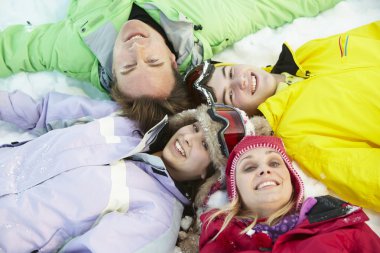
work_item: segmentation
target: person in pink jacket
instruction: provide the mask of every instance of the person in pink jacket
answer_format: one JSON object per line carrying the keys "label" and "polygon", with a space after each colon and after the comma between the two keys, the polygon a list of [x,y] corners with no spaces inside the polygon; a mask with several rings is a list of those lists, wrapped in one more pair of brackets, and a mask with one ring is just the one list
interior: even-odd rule
{"label": "person in pink jacket", "polygon": [[226,173],[227,192],[230,202],[226,207],[218,210],[213,209],[201,215],[202,227],[200,238],[200,253],[206,253],[210,252],[227,253],[240,252],[251,253],[264,251],[285,252],[380,252],[380,239],[365,222],[368,218],[361,208],[353,205],[331,196],[311,197],[304,200],[304,189],[302,180],[292,165],[281,139],[273,136],[247,136],[232,151],[227,162]]}

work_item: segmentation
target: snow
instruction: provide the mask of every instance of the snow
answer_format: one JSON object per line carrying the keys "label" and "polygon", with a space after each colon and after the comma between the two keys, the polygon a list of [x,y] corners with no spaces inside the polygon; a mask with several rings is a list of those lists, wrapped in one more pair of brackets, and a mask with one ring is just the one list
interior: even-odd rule
{"label": "snow", "polygon": [[[338,4],[333,8],[322,13],[316,17],[295,19],[292,23],[276,29],[265,28],[254,34],[247,36],[229,48],[214,57],[215,60],[250,64],[261,66],[275,63],[280,52],[282,43],[286,41],[295,49],[307,41],[316,38],[323,37],[347,30],[380,19],[380,0],[346,0]],[[71,94],[81,95],[96,98],[105,98],[105,96],[87,84],[67,77],[57,72],[42,72],[38,73],[22,73],[6,78],[0,79],[0,89],[7,90],[21,89],[37,99],[47,92],[53,90]],[[28,24],[35,25],[59,21],[65,17],[69,4],[69,0],[0,0],[0,31],[11,24]],[[27,134],[3,122],[0,122],[0,133],[1,139],[0,144],[18,140],[24,140],[32,137]],[[380,214],[369,210],[365,210],[371,219],[368,224],[380,235]],[[326,189],[315,180],[309,183],[309,192],[318,192]],[[221,203],[225,200],[223,194],[219,194],[213,201]],[[187,226],[189,221],[185,220],[183,225]]]}

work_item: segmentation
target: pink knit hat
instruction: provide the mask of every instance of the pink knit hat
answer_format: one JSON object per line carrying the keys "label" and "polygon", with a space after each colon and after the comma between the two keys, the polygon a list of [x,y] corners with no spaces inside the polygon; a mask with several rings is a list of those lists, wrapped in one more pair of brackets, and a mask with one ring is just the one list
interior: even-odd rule
{"label": "pink knit hat", "polygon": [[257,148],[271,148],[275,150],[280,154],[286,165],[289,171],[291,178],[292,184],[295,190],[296,200],[296,210],[299,210],[302,204],[304,192],[304,188],[303,183],[300,177],[297,172],[293,167],[291,162],[285,151],[285,148],[281,139],[277,137],[271,136],[247,136],[242,139],[235,147],[231,153],[227,162],[226,173],[226,177],[227,191],[229,199],[231,200],[237,197],[236,180],[236,169],[237,163],[240,157],[245,153],[250,150]]}

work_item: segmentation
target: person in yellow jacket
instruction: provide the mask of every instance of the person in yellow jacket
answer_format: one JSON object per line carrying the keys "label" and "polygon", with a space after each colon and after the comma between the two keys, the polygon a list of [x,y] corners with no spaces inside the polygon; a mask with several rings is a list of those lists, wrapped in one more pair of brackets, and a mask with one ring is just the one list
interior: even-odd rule
{"label": "person in yellow jacket", "polygon": [[213,100],[243,108],[249,115],[262,114],[268,120],[275,134],[283,139],[289,155],[299,163],[301,167],[328,186],[333,191],[346,200],[379,212],[380,207],[380,61],[380,20],[346,32],[325,38],[310,41],[294,52],[285,44],[276,65],[262,69],[247,65],[218,64],[215,69],[212,64],[202,68],[207,79],[202,80],[198,79],[200,65],[186,75],[187,84],[199,83],[207,85]]}

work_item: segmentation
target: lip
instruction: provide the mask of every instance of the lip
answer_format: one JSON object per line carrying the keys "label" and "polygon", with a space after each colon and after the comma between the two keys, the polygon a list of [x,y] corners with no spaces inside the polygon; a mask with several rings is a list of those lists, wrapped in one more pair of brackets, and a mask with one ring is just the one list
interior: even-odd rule
{"label": "lip", "polygon": [[[254,190],[260,191],[269,189],[279,186],[280,184],[277,180],[269,179],[264,179],[266,180],[262,180],[255,185]],[[271,185],[265,186],[262,188],[258,189],[259,186],[265,183],[267,183],[268,182],[273,183],[276,185]]]}
{"label": "lip", "polygon": [[179,140],[180,139],[176,139],[174,143],[174,149],[179,156],[182,157],[186,158],[186,151],[183,146]]}

